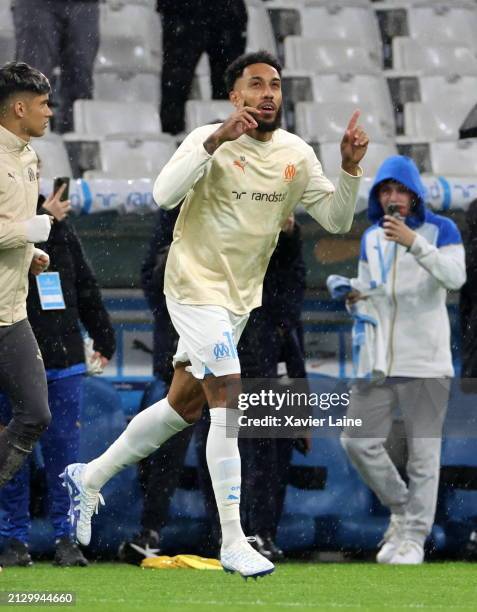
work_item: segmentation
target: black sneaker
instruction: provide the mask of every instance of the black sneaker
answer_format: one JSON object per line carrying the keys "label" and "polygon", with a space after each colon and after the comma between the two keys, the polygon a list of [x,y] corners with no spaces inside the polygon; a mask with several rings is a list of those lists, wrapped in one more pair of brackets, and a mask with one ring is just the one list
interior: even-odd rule
{"label": "black sneaker", "polygon": [[132,540],[121,543],[118,550],[118,559],[123,562],[138,565],[146,558],[154,557],[160,555],[159,540],[159,536],[157,532],[153,530],[143,530],[142,532],[134,536]]}
{"label": "black sneaker", "polygon": [[27,545],[19,540],[13,538],[8,540],[2,554],[0,556],[0,566],[6,567],[15,566],[32,566],[33,564]]}
{"label": "black sneaker", "polygon": [[89,564],[88,560],[86,559],[76,543],[75,543],[67,537],[61,537],[56,542],[55,554],[53,562],[54,565],[65,567],[74,566],[88,566]]}
{"label": "black sneaker", "polygon": [[278,547],[270,536],[261,536],[257,534],[254,537],[255,541],[250,544],[262,555],[269,560],[273,562],[280,561],[284,559],[284,554],[282,550]]}

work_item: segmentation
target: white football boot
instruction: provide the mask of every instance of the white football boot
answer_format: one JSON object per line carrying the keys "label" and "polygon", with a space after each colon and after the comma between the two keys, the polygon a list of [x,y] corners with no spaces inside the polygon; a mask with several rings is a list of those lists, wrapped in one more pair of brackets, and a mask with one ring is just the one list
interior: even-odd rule
{"label": "white football boot", "polygon": [[275,567],[271,562],[259,553],[251,546],[249,542],[254,540],[254,538],[245,538],[237,541],[229,547],[222,547],[220,558],[224,570],[231,573],[238,572],[246,579],[250,577],[255,578],[269,574],[273,572]]}
{"label": "white football boot", "polygon": [[397,551],[390,561],[391,564],[402,565],[418,565],[423,563],[424,557],[424,550],[422,545],[412,540],[404,540],[399,547]]}
{"label": "white football boot", "polygon": [[381,543],[381,547],[376,557],[377,562],[381,564],[387,564],[391,563],[391,560],[396,553],[404,538],[405,515],[391,514],[389,525],[384,535]]}
{"label": "white football boot", "polygon": [[69,517],[72,527],[74,536],[79,543],[86,546],[90,543],[91,535],[91,520],[93,513],[97,514],[99,504],[104,505],[104,500],[101,494],[95,490],[86,488],[82,482],[82,477],[87,464],[75,463],[67,466],[64,471],[60,476],[63,480],[63,485],[67,488],[70,500]]}

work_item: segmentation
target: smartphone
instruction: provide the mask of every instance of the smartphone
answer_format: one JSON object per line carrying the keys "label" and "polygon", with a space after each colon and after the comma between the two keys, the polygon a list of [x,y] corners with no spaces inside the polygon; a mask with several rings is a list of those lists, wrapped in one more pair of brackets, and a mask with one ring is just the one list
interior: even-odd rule
{"label": "smartphone", "polygon": [[53,193],[55,193],[60,189],[62,185],[66,184],[66,187],[63,192],[60,198],[60,201],[65,201],[69,199],[69,188],[70,178],[68,177],[56,177],[54,180],[53,189]]}
{"label": "smartphone", "polygon": [[397,204],[391,204],[388,206],[387,213],[389,216],[398,217],[400,216],[399,212],[399,208]]}

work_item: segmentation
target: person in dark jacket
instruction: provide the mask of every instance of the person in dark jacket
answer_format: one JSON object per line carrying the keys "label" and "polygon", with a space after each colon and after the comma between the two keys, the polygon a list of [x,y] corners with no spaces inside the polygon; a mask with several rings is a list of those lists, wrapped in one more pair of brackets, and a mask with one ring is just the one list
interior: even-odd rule
{"label": "person in dark jacket", "polygon": [[[104,368],[115,351],[115,334],[108,314],[103,304],[99,287],[85,256],[79,239],[74,228],[65,218],[69,206],[68,202],[55,202],[54,208],[47,204],[38,212],[52,214],[55,219],[48,241],[39,246],[49,254],[50,264],[46,273],[39,276],[30,275],[30,283],[27,303],[28,317],[42,353],[47,375],[49,402],[52,418],[50,427],[41,439],[41,449],[44,461],[48,494],[48,513],[54,529],[56,550],[54,563],[61,566],[87,565],[87,560],[70,538],[69,505],[68,496],[58,476],[65,465],[78,459],[80,428],[79,422],[82,382],[87,370],[85,362],[84,342],[80,326],[82,324],[93,341],[93,360],[99,361]],[[32,564],[28,546],[30,524],[29,505],[30,498],[29,465],[27,463],[1,491],[0,504],[4,512],[0,526],[0,534],[7,539],[0,563],[5,566]],[[53,304],[40,295],[38,279],[45,281],[52,278],[58,274],[61,288],[55,298],[57,302],[52,310],[47,308]]]}
{"label": "person in dark jacket", "polygon": [[93,68],[99,45],[99,0],[13,0],[12,5],[16,44],[16,58],[37,67],[51,80],[54,76],[54,71],[58,66],[61,70],[59,94],[60,102],[54,122],[55,130],[62,133],[73,130],[73,104],[75,100],[92,98],[93,90]]}
{"label": "person in dark jacket", "polygon": [[[461,379],[467,379],[477,379],[477,199],[471,202],[466,215],[467,228],[465,239],[467,280],[461,290],[459,306],[462,342],[462,360]],[[477,392],[477,385],[468,380],[464,380],[463,385],[464,390],[468,391]]]}
{"label": "person in dark jacket", "polygon": [[[138,464],[139,479],[144,496],[140,531],[130,540],[122,542],[117,555],[121,561],[139,565],[151,550],[159,551],[161,546],[160,537],[161,530],[167,524],[170,503],[183,471],[184,460],[193,431],[193,428],[187,428],[169,440],[151,455]],[[172,239],[173,231],[180,207],[172,211],[158,210],[155,214],[155,222],[147,253],[141,269],[141,284],[150,309],[153,315],[153,369],[154,379],[146,389],[139,410],[143,410],[166,395],[173,377],[172,357],[176,350],[178,337],[169,316],[163,291],[165,262]]]}
{"label": "person in dark jacket", "polygon": [[228,99],[228,92],[225,87],[224,76],[226,67],[237,57],[245,51],[246,42],[247,14],[244,0],[163,0],[158,0],[157,9],[161,14],[163,37],[162,91],[160,112],[163,131],[174,134],[184,131],[184,114],[185,104],[189,96],[196,67],[202,54],[207,53],[210,66],[212,93],[213,99]]}
{"label": "person in dark jacket", "polygon": [[[302,254],[301,226],[291,216],[284,225],[264,279],[262,306],[253,311],[238,346],[242,369],[242,377],[252,379],[277,378],[278,362],[285,362],[289,379],[306,379],[301,313],[306,285],[306,269]],[[243,463],[244,494],[243,513],[248,532],[256,538],[255,546],[260,553],[272,561],[280,561],[284,554],[275,543],[277,528],[282,512],[288,480],[292,450],[295,444],[303,452],[307,452],[309,441],[303,439],[297,440],[290,438],[244,438],[239,440]]]}

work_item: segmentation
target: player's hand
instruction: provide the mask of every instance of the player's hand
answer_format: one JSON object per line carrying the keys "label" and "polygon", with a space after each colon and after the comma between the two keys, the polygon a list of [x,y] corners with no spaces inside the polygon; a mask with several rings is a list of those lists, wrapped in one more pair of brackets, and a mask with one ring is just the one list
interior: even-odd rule
{"label": "player's hand", "polygon": [[407,248],[411,247],[416,237],[416,232],[411,229],[400,219],[389,215],[385,215],[383,224],[384,234],[386,239],[397,243]]}
{"label": "player's hand", "polygon": [[91,359],[93,362],[97,360],[99,360],[99,361],[101,365],[101,369],[105,368],[109,362],[109,360],[99,352],[97,351],[96,351],[92,354]]}
{"label": "player's hand", "polygon": [[204,143],[205,149],[211,154],[224,142],[235,140],[244,134],[258,127],[256,117],[260,117],[261,111],[255,108],[247,106],[243,106],[232,113],[221,125]]}
{"label": "player's hand", "polygon": [[369,139],[366,133],[358,124],[358,120],[361,112],[357,110],[353,113],[345,132],[341,144],[342,168],[348,173],[357,176],[359,163],[364,156],[368,147]]}
{"label": "player's hand", "polygon": [[363,296],[358,290],[354,289],[353,289],[347,294],[346,298],[346,302],[348,305],[352,305],[359,301],[360,300],[366,300],[368,296]]}
{"label": "player's hand", "polygon": [[65,190],[67,186],[65,183],[56,192],[49,195],[47,199],[43,204],[43,208],[53,215],[57,221],[62,221],[67,215],[71,208],[70,200],[61,201],[61,196]]}
{"label": "player's hand", "polygon": [[32,260],[30,266],[30,271],[33,275],[37,276],[42,273],[48,268],[50,261],[49,255],[40,249],[35,248]]}

